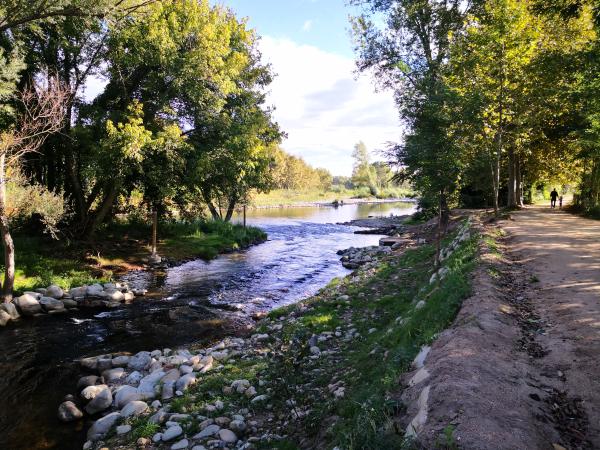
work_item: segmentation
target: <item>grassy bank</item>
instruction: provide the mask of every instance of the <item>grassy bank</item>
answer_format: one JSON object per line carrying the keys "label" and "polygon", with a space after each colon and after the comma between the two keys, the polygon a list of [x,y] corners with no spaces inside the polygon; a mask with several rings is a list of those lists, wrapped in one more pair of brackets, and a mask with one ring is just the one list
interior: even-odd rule
{"label": "grassy bank", "polygon": [[[462,301],[470,292],[470,273],[476,263],[479,236],[474,236],[462,243],[443,264],[450,272],[440,281],[430,282],[435,248],[431,245],[424,245],[383,259],[343,279],[336,279],[314,296],[297,304],[271,312],[259,325],[254,337],[231,346],[236,349],[228,356],[219,358],[221,365],[210,372],[198,375],[198,382],[169,404],[171,413],[190,414],[181,424],[185,436],[192,437],[215,418],[243,413],[251,419],[253,428],[244,435],[256,448],[290,450],[302,447],[357,449],[403,448],[406,444],[402,431],[394,427],[393,418],[402,412],[404,406],[396,400],[401,389],[398,383],[400,375],[406,371],[422,346],[429,343],[454,320]],[[130,435],[109,440],[111,446],[132,444],[140,437],[150,438],[162,429],[146,416],[130,421],[133,429]],[[251,395],[232,392],[230,386],[236,380],[245,380],[257,390]],[[217,349],[227,349],[229,344],[223,344]]]}
{"label": "grassy bank", "polygon": [[402,198],[407,197],[413,194],[412,190],[399,188],[382,189],[377,196],[373,196],[367,188],[347,189],[342,188],[326,191],[316,189],[304,190],[298,190],[284,189],[274,190],[268,193],[259,194],[254,197],[252,204],[259,207],[269,206],[290,205],[301,203],[324,202],[330,202],[357,198],[364,199],[373,198],[371,199]]}
{"label": "grassy bank", "polygon": [[[149,238],[152,229],[147,223],[125,222],[115,223],[100,232],[91,242],[71,242],[40,237],[15,236],[16,256],[16,270],[15,291],[20,292],[54,284],[65,288],[106,281],[128,270],[142,267],[150,252]],[[212,221],[198,221],[190,223],[165,223],[159,225],[158,253],[162,256],[176,261],[194,258],[212,259],[219,254],[240,249],[265,240],[267,236],[260,229]]]}

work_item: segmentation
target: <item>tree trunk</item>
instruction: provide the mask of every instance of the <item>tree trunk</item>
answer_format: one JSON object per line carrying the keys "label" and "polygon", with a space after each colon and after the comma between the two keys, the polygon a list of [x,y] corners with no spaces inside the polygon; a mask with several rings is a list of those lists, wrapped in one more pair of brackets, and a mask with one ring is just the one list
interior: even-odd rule
{"label": "tree trunk", "polygon": [[78,176],[76,164],[72,149],[68,143],[65,161],[66,163],[67,175],[69,179],[72,190],[71,194],[72,194],[75,201],[76,210],[79,217],[80,222],[84,224],[89,207],[86,207],[86,202],[83,189]]}
{"label": "tree trunk", "polygon": [[507,206],[510,208],[515,208],[517,205],[516,190],[516,169],[515,171],[516,162],[514,150],[511,145],[509,146],[508,153],[508,189]]}
{"label": "tree trunk", "polygon": [[[500,171],[500,160],[501,144],[499,143],[494,156],[492,156],[493,161],[491,163],[492,180],[493,194],[493,200],[494,212],[497,217],[499,213],[499,193]],[[497,138],[497,140],[501,140],[501,138]]]}
{"label": "tree trunk", "polygon": [[517,154],[516,161],[515,169],[516,187],[516,197],[518,207],[524,207],[523,198],[523,184],[521,168],[521,158]]}
{"label": "tree trunk", "polygon": [[444,214],[443,212],[445,200],[445,195],[443,189],[440,192],[439,200],[438,223],[436,241],[436,251],[434,265],[435,267],[439,267],[441,263],[440,259],[441,249],[441,243],[443,222],[443,218]]}
{"label": "tree trunk", "polygon": [[237,200],[236,198],[230,198],[226,214],[224,221],[228,222],[231,220],[235,207]]}
{"label": "tree trunk", "polygon": [[2,285],[2,301],[8,303],[12,301],[12,294],[14,283],[15,272],[14,249],[14,243],[11,236],[8,223],[8,218],[6,214],[6,189],[5,166],[5,160],[6,156],[4,152],[0,157],[0,232],[2,236],[2,240],[4,251],[4,262],[5,266],[4,281]]}
{"label": "tree trunk", "polygon": [[100,207],[89,224],[84,235],[88,238],[92,237],[96,230],[99,225],[104,222],[104,219],[111,209],[118,194],[120,188],[121,182],[120,180],[114,180],[104,198]]}
{"label": "tree trunk", "polygon": [[153,208],[152,217],[152,240],[151,244],[152,248],[152,255],[156,255],[157,251],[157,238],[158,216],[156,208],[156,207]]}

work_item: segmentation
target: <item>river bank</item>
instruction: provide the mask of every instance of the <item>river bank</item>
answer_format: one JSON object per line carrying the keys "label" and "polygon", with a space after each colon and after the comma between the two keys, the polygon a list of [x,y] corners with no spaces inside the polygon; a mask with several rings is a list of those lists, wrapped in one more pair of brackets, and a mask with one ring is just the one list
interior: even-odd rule
{"label": "river bank", "polygon": [[[120,408],[96,422],[88,432],[88,448],[197,448],[274,448],[327,448],[339,445],[355,448],[390,448],[403,442],[405,433],[394,428],[392,417],[399,412],[400,405],[389,397],[398,377],[410,368],[412,359],[452,321],[470,289],[468,273],[474,266],[478,240],[461,224],[447,239],[444,266],[432,275],[431,264],[435,248],[430,244],[407,243],[406,247],[374,259],[346,278],[334,280],[316,295],[291,306],[273,311],[259,323],[249,338],[240,337],[214,342],[212,346],[190,347],[175,352],[163,348],[125,357],[112,355],[84,360],[83,366],[113,381],[92,390],[110,394]],[[426,224],[410,231],[423,242],[431,240],[432,227]]]}

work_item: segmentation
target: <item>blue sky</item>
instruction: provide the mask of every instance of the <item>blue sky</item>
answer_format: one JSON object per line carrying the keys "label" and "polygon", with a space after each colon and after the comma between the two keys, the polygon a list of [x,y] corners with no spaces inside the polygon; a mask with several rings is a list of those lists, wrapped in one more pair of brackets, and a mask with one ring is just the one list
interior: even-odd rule
{"label": "blue sky", "polygon": [[352,148],[360,139],[366,143],[374,159],[381,159],[378,152],[390,141],[398,141],[401,132],[391,92],[375,92],[373,81],[368,75],[357,76],[347,17],[354,11],[345,4],[345,0],[218,0],[217,2],[233,9],[239,17],[247,17],[249,26],[261,36],[260,47],[264,61],[270,63],[277,76],[270,88],[268,102],[275,107],[275,118],[289,135],[282,145],[286,151],[302,157],[313,166],[326,168],[336,175],[350,175],[352,170]]}
{"label": "blue sky", "polygon": [[258,31],[262,35],[267,35],[273,38],[287,38],[299,43],[315,46],[323,50],[350,57],[354,56],[348,32],[348,16],[354,9],[345,5],[345,0],[220,0],[219,3],[229,6],[237,13],[238,17],[248,17],[250,26]]}

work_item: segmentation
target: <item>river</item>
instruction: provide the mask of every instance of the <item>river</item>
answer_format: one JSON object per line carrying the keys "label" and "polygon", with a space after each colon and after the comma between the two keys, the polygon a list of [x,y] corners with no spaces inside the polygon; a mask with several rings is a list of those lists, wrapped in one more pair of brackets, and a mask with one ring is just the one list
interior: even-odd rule
{"label": "river", "polygon": [[85,439],[86,423],[62,425],[56,418],[57,408],[66,394],[74,392],[76,380],[80,375],[75,359],[107,352],[150,350],[212,340],[237,331],[250,322],[249,317],[254,312],[265,311],[288,304],[313,294],[334,278],[350,273],[340,265],[336,251],[343,248],[376,245],[381,236],[353,234],[356,228],[335,223],[371,216],[411,214],[414,210],[413,203],[346,204],[338,208],[326,207],[279,208],[248,211],[247,224],[262,227],[268,234],[268,241],[244,251],[221,256],[209,262],[197,260],[169,269],[166,275],[159,278],[147,272],[132,272],[125,277],[132,286],[150,288],[150,295],[129,305],[106,311],[82,310],[67,317],[49,316],[9,324],[0,334],[0,449],[12,450],[53,449],[80,449]]}

